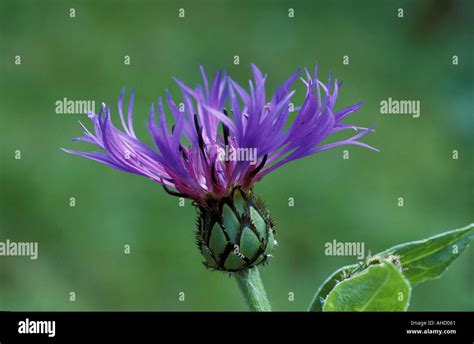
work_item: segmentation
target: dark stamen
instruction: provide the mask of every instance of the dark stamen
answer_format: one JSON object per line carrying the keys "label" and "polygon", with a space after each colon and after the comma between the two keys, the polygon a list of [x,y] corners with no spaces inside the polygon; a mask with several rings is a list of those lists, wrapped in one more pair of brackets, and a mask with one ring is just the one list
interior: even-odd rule
{"label": "dark stamen", "polygon": [[256,175],[264,166],[268,157],[268,154],[265,154],[262,160],[258,166],[253,170],[249,173],[249,176],[252,177]]}
{"label": "dark stamen", "polygon": [[[225,145],[228,146],[228,144],[229,128],[223,123],[222,122],[222,127],[224,142]],[[223,111],[223,112],[228,118],[228,114],[225,108]]]}
{"label": "dark stamen", "polygon": [[175,183],[174,179],[171,178],[161,177],[160,178],[162,181],[163,179],[172,183]]}
{"label": "dark stamen", "polygon": [[189,198],[189,196],[185,194],[170,190],[165,184],[162,184],[163,189],[169,194],[173,196],[187,198]]}
{"label": "dark stamen", "polygon": [[212,182],[216,185],[218,185],[217,177],[216,175],[215,164],[215,160],[211,167],[211,176]]}
{"label": "dark stamen", "polygon": [[179,151],[181,154],[183,159],[187,164],[188,162],[188,157],[182,145],[180,143],[179,147]]}
{"label": "dark stamen", "polygon": [[204,148],[204,141],[202,135],[202,128],[203,127],[199,126],[197,114],[195,114],[194,119],[194,123],[198,137],[198,141],[199,147],[204,158],[207,160]]}

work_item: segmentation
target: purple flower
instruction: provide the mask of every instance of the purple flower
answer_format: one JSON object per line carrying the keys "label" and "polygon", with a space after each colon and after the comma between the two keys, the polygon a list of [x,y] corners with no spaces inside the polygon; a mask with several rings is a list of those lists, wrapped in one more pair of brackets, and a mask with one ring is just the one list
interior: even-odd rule
{"label": "purple flower", "polygon": [[[111,120],[111,110],[103,104],[99,114],[89,113],[94,126],[94,134],[84,126],[84,136],[73,140],[92,143],[103,151],[91,153],[62,149],[66,152],[101,162],[116,169],[145,176],[163,185],[166,191],[174,195],[190,198],[203,205],[208,199],[220,199],[236,186],[245,191],[268,173],[289,162],[327,149],[343,145],[356,145],[377,150],[358,140],[373,129],[349,125],[342,122],[345,117],[361,107],[361,103],[336,111],[335,106],[341,83],[330,78],[326,85],[317,79],[317,67],[313,76],[306,69],[306,78],[301,78],[306,88],[306,96],[301,106],[295,108],[296,115],[291,113],[291,99],[295,92],[290,89],[298,76],[299,70],[281,85],[270,98],[266,98],[266,78],[256,66],[252,65],[254,80],[249,82],[249,91],[245,89],[225,74],[218,71],[212,83],[209,82],[202,67],[203,84],[193,89],[176,79],[182,91],[182,103],[178,104],[166,92],[166,105],[174,120],[173,127],[169,128],[162,99],[158,100],[157,108],[151,106],[148,128],[157,149],[151,148],[136,137],[132,122],[132,115],[134,95],[132,90],[126,119],[122,110],[124,94],[123,89],[118,101],[118,110],[123,130],[116,129]],[[339,142],[323,143],[328,136],[342,130],[356,130],[355,135]],[[295,117],[291,122],[288,117]]]}

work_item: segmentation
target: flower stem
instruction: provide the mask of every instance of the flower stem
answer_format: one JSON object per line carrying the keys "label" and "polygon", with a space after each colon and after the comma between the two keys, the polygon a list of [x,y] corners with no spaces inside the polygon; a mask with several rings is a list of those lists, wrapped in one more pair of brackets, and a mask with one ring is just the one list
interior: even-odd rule
{"label": "flower stem", "polygon": [[264,288],[259,272],[258,268],[254,267],[255,268],[250,268],[235,274],[238,284],[246,300],[251,311],[271,311],[271,307]]}

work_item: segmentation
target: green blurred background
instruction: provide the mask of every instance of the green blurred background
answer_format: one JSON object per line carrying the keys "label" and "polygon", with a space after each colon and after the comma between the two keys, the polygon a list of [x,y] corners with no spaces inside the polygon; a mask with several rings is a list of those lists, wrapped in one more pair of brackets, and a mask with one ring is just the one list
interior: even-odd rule
{"label": "green blurred background", "polygon": [[[87,120],[84,115],[55,114],[56,99],[88,99],[111,104],[117,124],[116,102],[122,86],[135,87],[135,127],[142,140],[151,142],[145,128],[149,106],[168,88],[178,98],[178,88],[170,77],[175,76],[193,85],[200,82],[199,63],[212,73],[222,66],[240,83],[249,78],[251,61],[269,74],[268,85],[271,90],[298,67],[319,64],[323,80],[330,70],[344,82],[338,101],[339,108],[364,100],[365,106],[347,122],[365,126],[376,124],[376,131],[364,140],[380,149],[380,153],[349,146],[350,159],[343,160],[341,147],[287,165],[260,181],[255,190],[266,200],[277,225],[279,246],[269,266],[260,269],[270,297],[276,310],[305,310],[320,283],[338,267],[355,261],[352,257],[325,257],[323,244],[329,241],[361,241],[373,252],[463,226],[473,221],[473,74],[473,4],[465,1],[242,1],[2,1],[0,7],[1,43],[1,187],[0,240],[38,241],[40,258],[35,261],[25,257],[0,257],[0,310],[246,310],[234,280],[223,274],[206,270],[194,242],[195,209],[189,203],[179,208],[178,199],[167,195],[157,183],[61,152],[58,147],[92,150],[88,145],[69,141],[82,133],[78,120]],[[442,279],[421,284],[414,290],[410,310],[474,310],[474,251],[471,247],[454,263]],[[388,98],[421,100],[421,118],[380,114],[380,101]],[[295,100],[301,101],[305,90],[300,82]],[[404,197],[405,207],[397,207],[397,197]],[[178,18],[178,8],[185,8],[185,19]],[[14,65],[14,56],[21,55],[22,65]],[[15,150],[21,150],[22,160],[14,160]],[[459,150],[459,160],[452,160],[452,150]],[[69,197],[76,197],[76,207],[69,207]],[[76,302],[69,302],[69,292],[76,292]],[[404,8],[404,19],[396,16],[399,7]],[[124,54],[131,57],[131,65],[124,65]],[[459,65],[452,65],[452,55],[459,56]],[[288,207],[288,197],[295,198],[295,207]],[[124,244],[131,245],[131,254],[124,254]],[[178,301],[178,292],[185,292],[185,302]],[[288,8],[294,8],[295,18],[288,18]],[[350,57],[350,65],[342,64],[344,54]],[[69,17],[70,7],[76,10],[76,18]],[[240,65],[233,64],[235,54],[240,56]],[[290,292],[295,294],[294,302],[287,299]]]}

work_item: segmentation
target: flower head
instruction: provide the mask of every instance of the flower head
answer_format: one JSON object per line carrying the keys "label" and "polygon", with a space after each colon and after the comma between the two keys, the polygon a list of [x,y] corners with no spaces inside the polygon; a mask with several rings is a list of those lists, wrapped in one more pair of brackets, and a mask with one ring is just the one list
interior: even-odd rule
{"label": "flower head", "polygon": [[[306,78],[301,78],[307,91],[301,106],[295,108],[296,115],[291,113],[291,101],[295,91],[290,89],[299,75],[299,69],[279,86],[271,97],[267,98],[265,85],[267,76],[252,64],[253,81],[249,81],[248,91],[219,70],[210,84],[202,67],[203,84],[193,88],[176,79],[182,93],[182,103],[178,105],[167,91],[165,101],[174,123],[169,129],[162,98],[158,100],[157,107],[151,105],[148,129],[157,148],[152,148],[138,139],[132,124],[134,95],[132,90],[126,118],[123,112],[124,89],[118,99],[118,110],[123,132],[112,124],[110,107],[103,104],[99,114],[89,113],[94,126],[94,132],[89,131],[84,125],[84,136],[74,140],[90,142],[103,151],[90,153],[64,149],[64,151],[98,161],[116,169],[145,176],[161,184],[171,194],[192,199],[201,205],[228,195],[233,188],[238,187],[245,192],[251,189],[254,183],[270,172],[291,161],[337,146],[350,144],[375,149],[358,140],[373,129],[349,125],[342,122],[345,117],[360,108],[361,103],[336,111],[335,106],[341,83],[330,78],[326,84],[319,81],[316,68],[313,77],[306,69]],[[356,130],[355,135],[341,141],[324,144],[325,139],[333,133],[349,129]]]}
{"label": "flower head", "polygon": [[[291,161],[337,146],[349,144],[372,148],[358,140],[372,130],[342,123],[346,116],[360,108],[361,103],[336,111],[335,106],[341,84],[330,78],[326,85],[318,80],[316,68],[313,77],[306,69],[306,78],[301,78],[307,90],[304,100],[291,122],[291,99],[295,92],[290,89],[298,76],[299,70],[276,89],[275,93],[267,100],[265,86],[266,78],[256,66],[252,65],[254,80],[249,82],[248,91],[219,70],[210,84],[202,67],[203,84],[193,89],[176,79],[184,99],[178,106],[167,91],[165,103],[175,122],[169,129],[162,98],[158,100],[157,108],[151,106],[148,128],[156,148],[151,148],[136,137],[132,122],[132,115],[134,95],[132,90],[126,119],[122,110],[124,89],[118,99],[118,109],[123,131],[116,128],[112,123],[110,109],[104,104],[98,114],[88,113],[94,125],[94,134],[84,126],[84,136],[76,139],[94,144],[103,151],[89,153],[63,149],[67,152],[98,161],[120,170],[145,176],[163,185],[166,191],[172,195],[192,198],[198,208],[196,239],[200,250],[205,259],[204,264],[211,269],[233,272],[245,270],[268,261],[276,244],[274,225],[263,201],[253,195],[252,185],[270,172]],[[323,144],[324,140],[332,133],[348,129],[357,130],[356,134],[346,140]]]}

